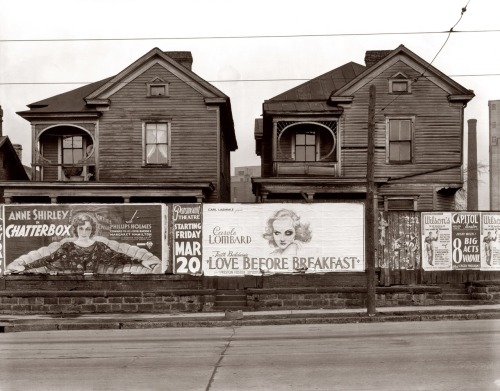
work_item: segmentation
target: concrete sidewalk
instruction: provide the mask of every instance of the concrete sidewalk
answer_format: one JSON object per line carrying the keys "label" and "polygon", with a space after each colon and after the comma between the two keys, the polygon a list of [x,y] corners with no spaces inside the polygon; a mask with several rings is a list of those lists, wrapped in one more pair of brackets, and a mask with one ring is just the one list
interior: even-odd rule
{"label": "concrete sidewalk", "polygon": [[348,323],[387,322],[486,319],[500,319],[500,304],[483,305],[451,306],[427,306],[379,307],[375,316],[368,316],[365,308],[343,309],[280,310],[262,311],[247,311],[192,313],[150,314],[126,313],[45,315],[0,315],[0,332],[44,331],[63,330],[108,329],[136,329],[178,327],[220,327],[261,325]]}

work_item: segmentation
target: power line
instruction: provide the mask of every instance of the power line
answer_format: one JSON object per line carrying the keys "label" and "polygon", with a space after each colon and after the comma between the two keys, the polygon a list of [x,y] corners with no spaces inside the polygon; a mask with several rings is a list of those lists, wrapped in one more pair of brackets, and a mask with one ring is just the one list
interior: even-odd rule
{"label": "power line", "polygon": [[[277,82],[300,81],[310,81],[312,78],[279,78],[275,79],[232,79],[210,80],[206,80],[207,82],[212,83],[236,83],[243,82],[247,83],[256,82]],[[0,85],[86,85],[94,82],[66,81],[62,82],[0,82]],[[467,74],[447,75],[450,77],[499,77],[500,73],[486,73],[482,74]],[[177,83],[181,84],[184,82],[172,82],[169,84],[173,84]],[[435,78],[432,76],[425,76],[429,79]],[[343,79],[337,79],[340,80],[345,80]]]}
{"label": "power line", "polygon": [[109,38],[40,38],[36,39],[32,38],[22,39],[0,39],[0,43],[57,42],[89,42],[112,41],[138,41],[161,40],[208,40],[231,39],[269,39],[292,38],[338,37],[361,36],[408,35],[446,34],[452,33],[498,33],[500,30],[496,29],[486,29],[484,30],[464,30],[428,31],[406,32],[378,32],[356,33],[341,33],[319,34],[300,34],[278,35],[252,35],[230,36],[204,36],[182,37],[145,37],[119,38],[115,37]]}
{"label": "power line", "polygon": [[[467,6],[468,6],[471,0],[468,0],[465,6],[461,9],[461,13],[459,18],[455,24],[449,29],[448,34],[444,42],[432,60],[424,69],[419,76],[413,79],[413,83],[417,83],[421,77],[426,77],[427,79],[431,79],[427,76],[424,76],[436,59],[446,45],[452,33],[456,31],[453,29],[457,26],[462,19],[464,14],[467,10]],[[392,105],[401,95],[397,95],[395,98],[384,107],[379,110],[379,113],[384,111],[388,107]]]}

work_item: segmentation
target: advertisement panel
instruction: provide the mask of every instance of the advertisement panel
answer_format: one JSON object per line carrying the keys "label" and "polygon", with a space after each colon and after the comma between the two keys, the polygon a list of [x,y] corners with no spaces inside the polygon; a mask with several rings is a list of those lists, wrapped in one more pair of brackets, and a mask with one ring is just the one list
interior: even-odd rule
{"label": "advertisement panel", "polygon": [[451,249],[453,264],[453,269],[457,270],[472,269],[480,269],[480,214],[476,212],[461,212],[459,213],[452,213],[452,249]]}
{"label": "advertisement panel", "polygon": [[[431,212],[427,213],[422,213],[422,263],[424,270],[455,270],[480,269],[483,252],[481,248],[481,213],[477,212]],[[486,239],[487,242],[492,239]]]}
{"label": "advertisement panel", "polygon": [[500,229],[500,214],[496,213],[482,213],[481,218],[481,270],[500,270],[500,247],[497,240],[498,236],[498,232]]}
{"label": "advertisement panel", "polygon": [[204,275],[219,276],[258,275],[269,273],[289,273],[298,272],[311,273],[364,271],[364,206],[360,204],[321,203],[323,204],[215,204],[203,205],[203,251],[202,268]]}
{"label": "advertisement panel", "polygon": [[451,247],[452,228],[451,221],[451,214],[447,212],[434,212],[430,213],[422,213],[421,226],[422,260],[422,265],[424,270],[452,270]]}
{"label": "advertisement panel", "polygon": [[5,251],[5,272],[31,272],[64,274],[65,273],[99,273],[110,274],[133,273],[162,273],[168,268],[168,247],[165,242],[167,237],[163,231],[167,228],[165,205],[157,204],[57,204],[24,205],[4,205]]}
{"label": "advertisement panel", "polygon": [[173,243],[172,248],[173,272],[177,274],[199,274],[202,270],[202,204],[173,204],[171,209],[172,211],[172,233]]}

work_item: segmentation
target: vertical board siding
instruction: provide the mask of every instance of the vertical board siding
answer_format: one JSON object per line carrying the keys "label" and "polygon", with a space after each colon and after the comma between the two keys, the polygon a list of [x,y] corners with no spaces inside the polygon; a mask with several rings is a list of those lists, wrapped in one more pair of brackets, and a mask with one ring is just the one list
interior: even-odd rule
{"label": "vertical board siding", "polygon": [[[377,235],[378,239],[377,248],[376,266],[380,268],[381,274],[380,283],[385,286],[396,285],[464,283],[476,280],[491,280],[500,279],[500,271],[462,270],[438,271],[424,271],[422,267],[421,258],[422,247],[420,234],[421,224],[420,212],[411,212],[403,211],[399,212],[392,211],[388,212],[379,212]],[[412,233],[416,236],[416,245],[414,253],[414,262],[411,254],[410,237]]]}

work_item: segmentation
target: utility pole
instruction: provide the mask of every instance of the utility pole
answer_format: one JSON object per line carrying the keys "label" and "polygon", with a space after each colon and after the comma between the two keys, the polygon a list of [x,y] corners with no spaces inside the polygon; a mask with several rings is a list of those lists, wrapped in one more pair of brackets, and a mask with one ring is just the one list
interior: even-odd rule
{"label": "utility pole", "polygon": [[369,90],[368,126],[367,145],[367,189],[365,211],[365,233],[366,241],[365,252],[366,264],[367,286],[367,313],[370,317],[376,315],[376,299],[375,276],[375,226],[374,203],[375,195],[374,172],[375,158],[374,160],[375,117],[376,87],[372,83]]}

